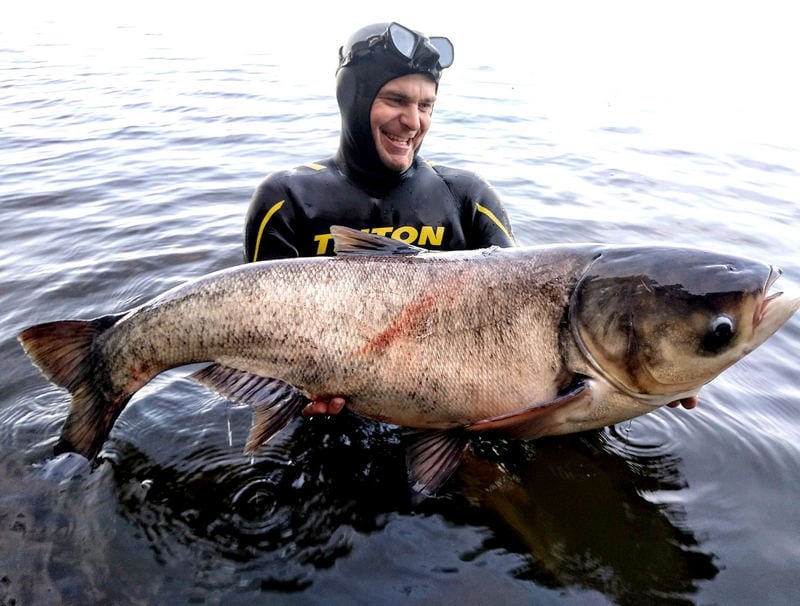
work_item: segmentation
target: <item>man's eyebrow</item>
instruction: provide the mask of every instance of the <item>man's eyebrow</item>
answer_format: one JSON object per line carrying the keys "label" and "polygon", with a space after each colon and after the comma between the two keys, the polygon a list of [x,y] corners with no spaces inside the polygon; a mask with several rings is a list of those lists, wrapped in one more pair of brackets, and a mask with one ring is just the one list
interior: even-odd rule
{"label": "man's eyebrow", "polygon": [[[389,97],[406,103],[412,101],[412,96],[406,94],[400,91],[388,89],[378,94],[378,96],[384,98]],[[434,104],[437,98],[434,94],[434,96],[425,97],[418,100],[421,103],[427,103]]]}

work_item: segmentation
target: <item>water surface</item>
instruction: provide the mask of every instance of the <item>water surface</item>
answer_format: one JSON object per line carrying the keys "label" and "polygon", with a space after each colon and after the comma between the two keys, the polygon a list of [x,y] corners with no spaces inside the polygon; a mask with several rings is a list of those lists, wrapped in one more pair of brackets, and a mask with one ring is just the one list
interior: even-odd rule
{"label": "water surface", "polygon": [[[34,322],[122,311],[192,277],[240,263],[244,212],[256,182],[271,171],[326,157],[337,145],[338,119],[333,93],[333,63],[340,34],[363,24],[335,15],[336,37],[327,31],[290,45],[303,17],[292,9],[278,34],[262,16],[148,11],[115,15],[100,10],[93,25],[57,10],[0,25],[0,248],[0,602],[17,604],[238,603],[301,604],[486,604],[797,603],[800,596],[800,397],[797,367],[800,319],[795,318],[769,342],[704,389],[698,410],[663,410],[607,430],[525,444],[483,439],[438,497],[414,506],[407,496],[402,445],[395,429],[350,416],[301,422],[253,459],[242,454],[250,413],[194,385],[182,370],[166,373],[148,385],[123,413],[93,468],[75,456],[53,460],[51,453],[68,408],[68,395],[42,379],[15,341],[18,331]],[[724,28],[701,10],[693,26],[671,32],[684,40],[668,53],[653,19],[672,16],[628,13],[634,27],[540,11],[529,44],[537,61],[523,61],[524,27],[485,29],[476,17],[456,27],[435,13],[418,26],[434,33],[453,31],[457,64],[445,74],[432,130],[422,151],[427,159],[480,171],[505,199],[520,244],[599,240],[614,243],[685,243],[752,256],[783,266],[787,281],[800,282],[800,152],[794,88],[778,68],[796,55],[782,20],[767,5],[757,17],[728,11]],[[717,44],[703,44],[699,23],[714,22]],[[762,43],[745,47],[731,43],[747,30]]]}

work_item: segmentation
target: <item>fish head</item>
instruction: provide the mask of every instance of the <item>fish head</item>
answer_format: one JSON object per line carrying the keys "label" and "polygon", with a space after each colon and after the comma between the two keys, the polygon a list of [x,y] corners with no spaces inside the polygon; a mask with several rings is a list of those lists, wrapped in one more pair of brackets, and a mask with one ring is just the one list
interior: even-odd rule
{"label": "fish head", "polygon": [[800,306],[800,297],[772,290],[782,272],[779,268],[754,260],[693,249],[662,247],[611,248],[598,254],[578,282],[571,296],[569,315],[572,333],[582,353],[596,370],[616,388],[635,398],[657,405],[696,394],[702,386],[760,345],[786,322]]}

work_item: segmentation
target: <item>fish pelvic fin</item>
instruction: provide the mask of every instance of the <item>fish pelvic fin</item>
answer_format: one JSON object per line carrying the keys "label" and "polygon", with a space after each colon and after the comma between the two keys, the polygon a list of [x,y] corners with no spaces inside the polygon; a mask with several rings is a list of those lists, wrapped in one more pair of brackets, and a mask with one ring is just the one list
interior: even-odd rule
{"label": "fish pelvic fin", "polygon": [[222,396],[233,401],[248,404],[253,412],[253,420],[245,448],[245,453],[252,453],[286,427],[290,421],[298,415],[309,400],[299,389],[285,382],[274,378],[265,377],[216,363],[208,366],[192,374],[191,378]]}
{"label": "fish pelvic fin", "polygon": [[434,495],[458,467],[461,462],[464,453],[469,444],[468,438],[465,432],[459,429],[449,430],[411,430],[406,435],[407,446],[406,457],[410,483],[415,496],[415,500],[420,501],[427,497]]}
{"label": "fish pelvic fin", "polygon": [[106,375],[103,362],[95,352],[94,344],[98,337],[116,323],[124,314],[106,316],[92,320],[75,320],[50,322],[29,327],[17,336],[26,353],[48,379],[69,391],[72,397],[71,406],[59,440],[54,449],[55,454],[75,452],[91,459],[97,454],[108,435],[115,421],[133,394],[114,394]]}

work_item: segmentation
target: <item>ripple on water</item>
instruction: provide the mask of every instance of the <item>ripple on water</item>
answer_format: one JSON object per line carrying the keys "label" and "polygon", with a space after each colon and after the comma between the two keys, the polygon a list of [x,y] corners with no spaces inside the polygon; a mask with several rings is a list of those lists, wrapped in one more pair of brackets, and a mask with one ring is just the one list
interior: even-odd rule
{"label": "ripple on water", "polygon": [[[306,587],[316,570],[327,567],[351,549],[352,527],[368,530],[382,526],[382,515],[407,500],[403,457],[395,442],[381,430],[354,419],[335,420],[343,431],[329,431],[327,422],[298,421],[288,427],[284,435],[251,457],[241,454],[245,433],[241,431],[249,426],[249,410],[230,409],[233,416],[245,413],[246,419],[232,419],[233,447],[228,442],[225,403],[203,404],[203,411],[195,415],[191,438],[182,432],[168,439],[177,418],[168,419],[170,413],[148,413],[129,418],[101,454],[113,463],[123,516],[146,535],[162,559],[181,558],[187,548],[209,560],[224,557],[237,570],[258,561],[262,567],[261,584],[291,592]],[[376,441],[383,441],[390,447],[373,451]],[[200,565],[202,575],[214,574]],[[162,427],[146,429],[156,421]],[[366,459],[372,471],[364,472]],[[355,493],[364,496],[354,501]]]}

